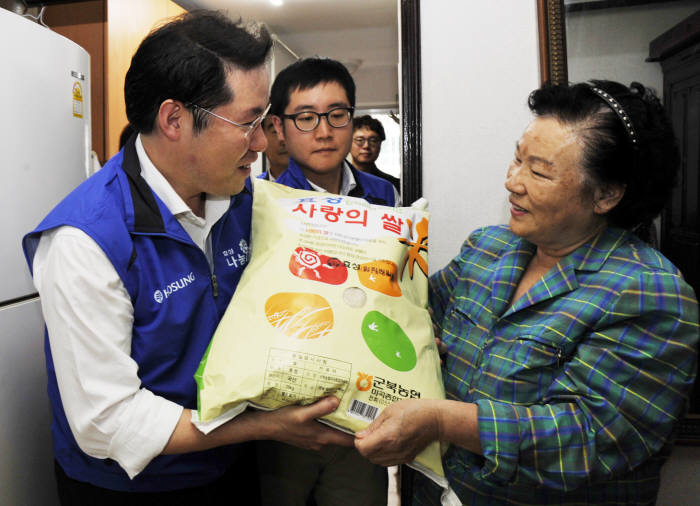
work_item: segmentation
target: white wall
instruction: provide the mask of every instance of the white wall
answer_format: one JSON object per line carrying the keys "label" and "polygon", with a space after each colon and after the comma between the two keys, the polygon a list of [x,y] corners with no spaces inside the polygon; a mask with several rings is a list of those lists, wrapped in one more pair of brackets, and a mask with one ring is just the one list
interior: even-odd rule
{"label": "white wall", "polygon": [[692,13],[700,9],[700,2],[696,0],[681,0],[663,4],[651,4],[632,7],[573,12],[566,15],[567,55],[569,67],[569,80],[573,82],[585,81],[595,78],[615,80],[627,85],[633,81],[637,81],[656,90],[660,97],[663,91],[663,78],[660,64],[656,62],[644,62],[649,54],[649,43],[658,36]]}
{"label": "white wall", "polygon": [[293,49],[286,47],[286,41],[275,34],[275,38],[272,49],[272,54],[270,64],[270,69],[271,77],[270,86],[272,86],[272,82],[279,72],[296,61],[296,57],[292,53]]}
{"label": "white wall", "polygon": [[431,272],[441,268],[459,252],[459,246],[472,230],[480,226],[508,222],[507,197],[503,184],[508,163],[512,158],[515,143],[531,118],[526,102],[529,92],[539,86],[536,0],[500,0],[485,2],[478,0],[431,0],[421,2],[422,95],[423,135],[423,194],[428,199],[431,213],[429,265]]}
{"label": "white wall", "polygon": [[352,74],[356,84],[356,107],[365,109],[380,108],[398,108],[398,70],[396,62],[390,65],[377,64],[379,65],[363,64]]}
{"label": "white wall", "polygon": [[[397,73],[398,49],[398,25],[329,31],[319,31],[281,34],[280,37],[299,55],[305,57],[316,55],[333,58],[345,63],[351,60],[357,60],[359,55],[359,67],[352,72],[357,88],[356,104],[357,108],[390,107],[398,104],[398,77]],[[343,45],[338,44],[340,33]]]}

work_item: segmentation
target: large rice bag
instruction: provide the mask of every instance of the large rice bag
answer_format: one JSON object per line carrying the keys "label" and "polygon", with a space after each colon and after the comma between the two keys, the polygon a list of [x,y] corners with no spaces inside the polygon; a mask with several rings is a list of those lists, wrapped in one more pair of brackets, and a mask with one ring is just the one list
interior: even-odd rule
{"label": "large rice bag", "polygon": [[[331,393],[341,399],[338,410],[319,420],[350,434],[365,428],[387,405],[405,398],[445,398],[438,353],[427,307],[427,248],[428,214],[422,209],[371,205],[362,199],[293,189],[256,178],[254,182],[251,257],[232,300],[195,375],[198,386],[198,428],[207,432],[241,412],[247,405],[268,410],[292,404],[308,404]],[[446,487],[438,442],[433,444],[417,456],[413,466]]]}

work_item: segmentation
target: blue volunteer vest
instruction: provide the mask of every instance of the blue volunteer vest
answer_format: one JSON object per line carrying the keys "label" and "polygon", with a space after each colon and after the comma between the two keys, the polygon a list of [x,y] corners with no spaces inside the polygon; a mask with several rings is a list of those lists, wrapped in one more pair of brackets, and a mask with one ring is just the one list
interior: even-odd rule
{"label": "blue volunteer vest", "polygon": [[[348,162],[349,164],[357,185],[354,189],[350,191],[349,196],[362,198],[372,204],[391,206],[396,206],[394,190],[393,186],[387,181],[381,178],[359,171]],[[290,158],[288,167],[275,182],[281,184],[298,189],[313,190],[304,174],[302,170],[292,158]]]}
{"label": "blue volunteer vest", "polygon": [[[194,243],[160,199],[153,193],[141,174],[133,137],[125,147],[100,170],[81,184],[50,212],[37,228],[24,237],[23,246],[30,269],[42,232],[64,225],[80,228],[98,243],[112,263],[128,291],[134,310],[134,320],[131,355],[138,365],[138,374],[144,388],[187,408],[197,409],[197,394],[194,373],[231,298],[247,261],[252,202],[249,180],[243,192],[233,198],[227,213],[212,227],[213,272],[204,253]],[[90,457],[80,450],[73,436],[64,413],[58,388],[47,333],[45,343],[49,396],[52,409],[52,432],[55,457],[69,477],[105,488],[124,491],[166,491],[203,485],[218,478],[232,462],[237,448],[228,446],[201,452],[156,457],[132,481],[115,461]]]}

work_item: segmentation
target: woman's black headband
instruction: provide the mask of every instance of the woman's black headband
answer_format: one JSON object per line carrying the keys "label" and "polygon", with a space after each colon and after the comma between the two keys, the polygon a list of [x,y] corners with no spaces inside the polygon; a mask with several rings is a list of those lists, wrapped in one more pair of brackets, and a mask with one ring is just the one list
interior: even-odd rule
{"label": "woman's black headband", "polygon": [[634,148],[637,149],[638,145],[636,134],[629,116],[621,105],[613,96],[599,88],[595,87],[591,87],[591,90],[604,100],[608,105],[617,115],[620,118]]}

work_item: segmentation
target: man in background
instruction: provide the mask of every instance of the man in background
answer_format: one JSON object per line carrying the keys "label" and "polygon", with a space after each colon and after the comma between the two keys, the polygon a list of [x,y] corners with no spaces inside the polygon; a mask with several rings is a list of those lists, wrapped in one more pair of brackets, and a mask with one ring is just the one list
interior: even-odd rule
{"label": "man in background", "polygon": [[393,187],[380,178],[358,171],[345,160],[350,150],[352,135],[352,119],[355,101],[355,83],[347,70],[339,61],[323,58],[308,58],[294,63],[283,70],[276,78],[271,91],[271,113],[279,139],[285,142],[289,156],[289,166],[276,182],[292,187],[363,198],[371,203],[393,206],[397,203],[397,194]]}
{"label": "man in background", "polygon": [[[270,34],[261,26],[249,29],[214,12],[200,11],[183,15],[148,34],[134,54],[124,83],[127,117],[134,131],[121,151],[71,193],[23,241],[25,252],[40,297],[47,330],[45,345],[56,476],[62,505],[128,505],[255,504],[258,491],[253,461],[245,459],[241,442],[268,438],[316,450],[326,443],[352,445],[352,438],[314,421],[337,408],[338,400],[331,396],[307,407],[294,406],[271,412],[245,412],[205,436],[190,422],[197,407],[197,388],[193,375],[232,296],[247,261],[252,199],[247,185],[251,164],[267,144],[259,127],[268,107]],[[227,262],[235,252],[236,262]]]}
{"label": "man in background", "polygon": [[287,169],[289,157],[286,146],[285,141],[280,139],[275,128],[272,117],[268,115],[263,121],[262,125],[262,129],[267,141],[267,148],[264,153],[269,164],[267,170],[258,177],[275,182],[283,172]]}
{"label": "man in background", "polygon": [[353,118],[353,135],[351,151],[352,163],[358,170],[384,179],[390,182],[400,193],[400,179],[377,169],[376,162],[381,150],[381,144],[386,138],[384,129],[380,121],[368,115]]}
{"label": "man in background", "polygon": [[[386,180],[358,171],[346,161],[352,140],[352,119],[355,102],[355,84],[347,69],[338,61],[322,58],[310,58],[297,61],[280,72],[274,81],[271,92],[271,113],[279,139],[285,141],[289,155],[289,166],[276,182],[295,188],[362,198],[373,204],[394,206],[397,200],[396,190]],[[311,500],[318,506],[385,506],[387,499],[387,470],[364,459],[353,448],[329,447],[320,451],[306,450],[271,441],[260,441],[258,445],[258,460],[260,472],[262,503],[266,506],[295,506],[304,505]]]}

